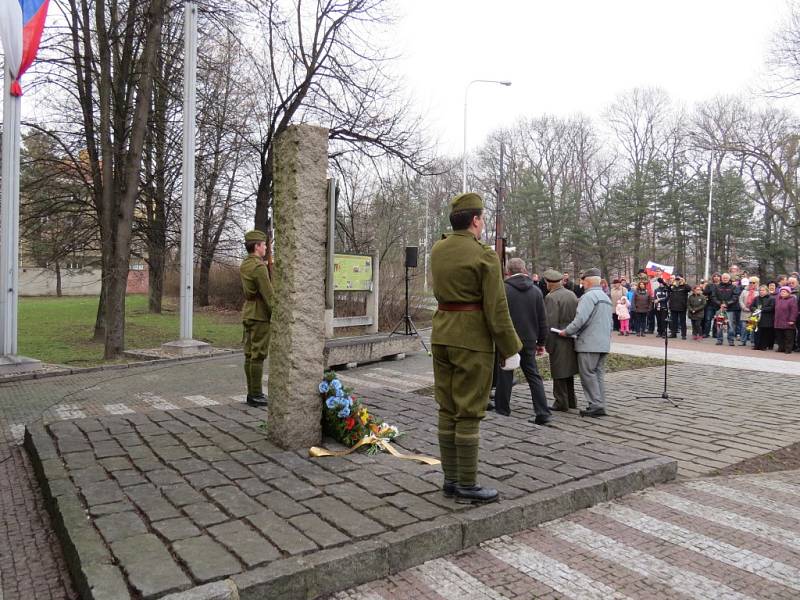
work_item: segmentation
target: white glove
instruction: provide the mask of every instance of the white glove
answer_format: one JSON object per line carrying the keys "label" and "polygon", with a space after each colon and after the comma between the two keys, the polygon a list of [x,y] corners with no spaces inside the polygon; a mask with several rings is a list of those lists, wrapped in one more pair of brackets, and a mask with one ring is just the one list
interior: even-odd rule
{"label": "white glove", "polygon": [[515,354],[505,359],[504,364],[501,369],[508,371],[512,371],[519,367],[520,363],[520,357],[519,353],[515,353]]}

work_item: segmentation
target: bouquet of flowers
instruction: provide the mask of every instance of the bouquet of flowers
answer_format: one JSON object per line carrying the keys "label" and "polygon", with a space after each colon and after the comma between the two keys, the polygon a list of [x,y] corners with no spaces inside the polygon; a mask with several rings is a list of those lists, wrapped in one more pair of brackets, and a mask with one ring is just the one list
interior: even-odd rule
{"label": "bouquet of flowers", "polygon": [[[324,403],[323,416],[323,432],[348,447],[352,447],[365,438],[372,438],[376,440],[392,440],[400,435],[398,428],[379,421],[372,415],[368,411],[353,394],[353,390],[343,386],[336,373],[328,370],[324,375],[318,389]],[[367,445],[367,452],[371,454],[380,452],[382,445],[372,442]]]}
{"label": "bouquet of flowers", "polygon": [[747,332],[752,332],[757,331],[761,313],[761,309],[757,309],[747,319],[745,328]]}

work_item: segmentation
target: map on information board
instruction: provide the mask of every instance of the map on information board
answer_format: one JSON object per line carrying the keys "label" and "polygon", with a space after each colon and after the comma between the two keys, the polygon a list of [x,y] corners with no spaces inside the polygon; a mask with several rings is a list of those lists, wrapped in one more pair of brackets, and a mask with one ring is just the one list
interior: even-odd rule
{"label": "map on information board", "polygon": [[342,254],[334,254],[334,268],[333,272],[334,288],[335,291],[372,291],[372,265],[373,257],[369,256]]}

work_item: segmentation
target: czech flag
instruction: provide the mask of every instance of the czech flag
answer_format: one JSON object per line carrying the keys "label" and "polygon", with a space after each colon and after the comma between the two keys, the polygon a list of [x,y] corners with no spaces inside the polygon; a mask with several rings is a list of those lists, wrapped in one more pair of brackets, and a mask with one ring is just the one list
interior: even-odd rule
{"label": "czech flag", "polygon": [[0,0],[0,37],[2,41],[6,63],[12,75],[11,94],[15,96],[22,96],[19,79],[35,59],[39,46],[46,18],[49,0]]}

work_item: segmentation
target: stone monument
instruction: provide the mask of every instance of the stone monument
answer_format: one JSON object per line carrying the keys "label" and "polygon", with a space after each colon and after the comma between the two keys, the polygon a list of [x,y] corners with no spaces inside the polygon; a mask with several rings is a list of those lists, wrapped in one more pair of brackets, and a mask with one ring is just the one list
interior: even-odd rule
{"label": "stone monument", "polygon": [[269,356],[268,407],[267,429],[270,440],[284,449],[307,448],[320,443],[322,406],[318,390],[324,369],[323,357],[325,340],[325,280],[326,274],[328,129],[307,125],[292,125],[276,139],[274,157],[274,211],[276,257],[274,275],[275,304],[272,312]]}

